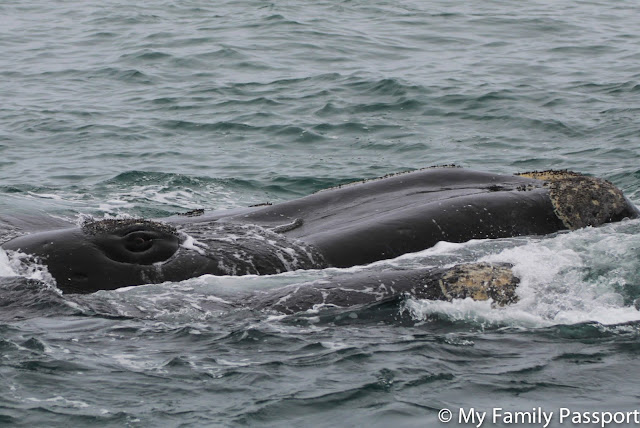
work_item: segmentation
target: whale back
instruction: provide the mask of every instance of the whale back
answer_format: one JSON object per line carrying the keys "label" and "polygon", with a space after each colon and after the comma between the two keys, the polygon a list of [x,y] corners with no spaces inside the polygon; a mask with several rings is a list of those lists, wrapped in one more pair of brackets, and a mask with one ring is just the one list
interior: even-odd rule
{"label": "whale back", "polygon": [[[348,185],[321,191],[303,198],[270,206],[257,207],[229,216],[221,216],[217,221],[260,225],[315,246],[331,266],[344,267],[364,264],[426,249],[440,241],[463,242],[473,239],[499,238],[528,235],[540,235],[577,228],[558,212],[592,210],[591,199],[580,201],[584,206],[558,207],[559,204],[576,203],[577,199],[558,198],[557,183],[540,176],[514,176],[472,171],[459,168],[431,168]],[[592,223],[579,223],[580,227],[638,216],[638,211],[620,192],[610,199],[603,200],[599,207],[608,209],[606,216],[594,217]],[[578,188],[578,193],[607,184],[617,190],[614,186],[606,181],[572,173],[571,180],[582,180],[583,186]],[[594,198],[601,198],[601,194],[594,194]]]}

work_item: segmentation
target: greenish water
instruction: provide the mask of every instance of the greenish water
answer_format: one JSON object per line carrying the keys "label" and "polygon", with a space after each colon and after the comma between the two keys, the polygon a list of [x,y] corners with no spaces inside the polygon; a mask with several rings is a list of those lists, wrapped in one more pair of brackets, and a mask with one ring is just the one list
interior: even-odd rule
{"label": "greenish water", "polygon": [[[49,219],[133,215],[160,217],[196,208],[220,209],[287,200],[338,184],[431,165],[453,163],[478,170],[512,173],[535,169],[566,168],[612,180],[637,204],[640,200],[640,59],[637,3],[629,0],[576,2],[324,1],[161,1],[136,5],[116,0],[97,3],[71,1],[6,1],[0,7],[0,217],[44,216]],[[79,297],[61,296],[51,289],[30,288],[10,277],[13,261],[0,253],[0,424],[11,426],[390,426],[437,426],[438,410],[463,408],[527,410],[538,406],[557,413],[563,407],[578,411],[632,411],[639,407],[636,379],[640,314],[632,305],[640,295],[640,222],[632,221],[555,236],[448,244],[364,269],[437,265],[478,259],[511,262],[522,279],[519,304],[497,311],[482,303],[405,300],[372,307],[279,317],[260,312],[230,310],[219,302],[245,291],[343,274],[337,270],[297,272],[259,278],[203,278]]]}

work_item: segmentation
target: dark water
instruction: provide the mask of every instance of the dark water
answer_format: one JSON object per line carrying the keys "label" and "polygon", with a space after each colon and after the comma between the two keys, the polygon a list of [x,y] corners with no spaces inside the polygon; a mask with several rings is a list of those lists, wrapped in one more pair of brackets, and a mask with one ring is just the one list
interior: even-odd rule
{"label": "dark water", "polygon": [[[567,168],[610,179],[636,203],[640,202],[640,37],[637,2],[499,1],[469,2],[431,1],[233,1],[84,2],[72,1],[7,1],[0,3],[0,215],[76,219],[82,216],[163,216],[195,208],[219,209],[286,200],[337,184],[430,165],[453,163],[480,170],[510,173],[543,168]],[[640,221],[628,222],[548,237],[448,244],[362,269],[432,266],[475,260],[511,262],[522,279],[517,305],[497,310],[480,301],[432,302],[406,299],[363,308],[331,309],[285,317],[263,312],[233,309],[225,303],[244,292],[346,274],[345,270],[304,271],[264,277],[224,278],[209,277],[78,297],[64,295],[26,279],[47,279],[40,269],[27,270],[12,256],[0,253],[0,426],[436,426],[439,409],[453,409],[455,426],[459,408],[555,411],[551,426],[576,426],[559,420],[559,408],[595,412],[633,411],[640,407],[638,389],[640,314],[632,305],[640,295]]]}

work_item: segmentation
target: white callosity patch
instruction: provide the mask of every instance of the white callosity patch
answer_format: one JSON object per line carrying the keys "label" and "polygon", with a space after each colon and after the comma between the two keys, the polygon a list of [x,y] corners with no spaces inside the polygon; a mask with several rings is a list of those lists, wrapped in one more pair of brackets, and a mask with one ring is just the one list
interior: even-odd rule
{"label": "white callosity patch", "polygon": [[638,216],[635,207],[627,200],[621,190],[607,180],[588,176],[570,171],[560,171],[550,170],[546,171],[524,173],[519,175],[526,177],[543,180],[550,191],[549,195],[554,208],[554,212],[567,228],[571,230],[589,226],[598,226],[607,222],[618,221],[626,217],[634,218]]}
{"label": "white callosity patch", "polygon": [[520,280],[512,274],[511,266],[486,263],[457,264],[446,271],[442,278],[438,280],[440,288],[447,299],[470,297],[475,300],[487,300],[491,299],[500,306],[517,302],[515,290]]}
{"label": "white callosity patch", "polygon": [[118,215],[104,214],[101,218],[88,214],[78,214],[74,222],[78,227],[82,227],[85,224],[97,222],[104,220],[127,220],[136,218],[137,217],[127,214],[116,214]]}
{"label": "white callosity patch", "polygon": [[[640,221],[633,220],[594,228],[587,228],[545,239],[527,238],[528,242],[495,252],[491,252],[492,241],[485,241],[488,252],[480,260],[490,262],[505,262],[513,264],[513,272],[520,280],[517,291],[519,302],[500,308],[492,307],[491,301],[475,301],[470,298],[447,302],[410,299],[404,307],[417,319],[427,319],[433,316],[482,324],[507,325],[526,327],[539,327],[557,324],[572,324],[584,322],[598,322],[604,324],[617,324],[640,319],[640,312],[634,308],[633,301],[638,297],[636,287],[640,280],[640,268],[636,250],[640,247]],[[518,238],[516,242],[521,243],[522,238]]]}

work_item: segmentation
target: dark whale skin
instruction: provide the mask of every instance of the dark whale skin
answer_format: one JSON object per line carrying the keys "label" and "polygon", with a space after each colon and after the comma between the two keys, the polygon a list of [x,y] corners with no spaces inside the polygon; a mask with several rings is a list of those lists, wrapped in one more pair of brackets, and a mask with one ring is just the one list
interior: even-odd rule
{"label": "dark whale skin", "polygon": [[[469,240],[545,234],[638,217],[638,211],[615,186],[603,180],[565,171],[548,171],[516,175],[504,175],[447,167],[420,170],[324,190],[302,198],[278,204],[215,212],[192,216],[174,216],[157,221],[137,219],[94,221],[81,226],[24,235],[4,243],[1,248],[28,253],[46,266],[61,290],[68,293],[85,293],[134,285],[182,280],[206,274],[221,275],[272,274],[291,270],[362,265],[430,248],[439,241],[464,242]],[[201,244],[197,248],[188,242]]]}

